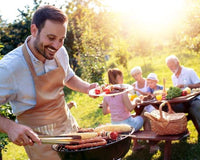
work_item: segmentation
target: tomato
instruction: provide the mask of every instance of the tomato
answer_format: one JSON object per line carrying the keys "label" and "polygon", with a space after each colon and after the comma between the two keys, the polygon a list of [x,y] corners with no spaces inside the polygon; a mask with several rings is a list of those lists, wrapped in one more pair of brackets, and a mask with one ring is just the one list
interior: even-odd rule
{"label": "tomato", "polygon": [[112,91],[108,88],[105,88],[103,91],[107,94],[108,94]]}
{"label": "tomato", "polygon": [[110,138],[114,140],[116,140],[118,136],[118,132],[114,131],[110,133]]}
{"label": "tomato", "polygon": [[184,89],[181,93],[182,96],[186,96],[187,95],[187,91],[185,90]]}
{"label": "tomato", "polygon": [[95,89],[95,94],[100,94],[101,90],[100,92],[100,89]]}

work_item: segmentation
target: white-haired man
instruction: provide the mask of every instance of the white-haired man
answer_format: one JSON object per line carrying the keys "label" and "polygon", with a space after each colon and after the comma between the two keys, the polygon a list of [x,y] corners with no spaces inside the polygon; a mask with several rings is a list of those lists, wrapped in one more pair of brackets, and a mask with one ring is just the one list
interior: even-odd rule
{"label": "white-haired man", "polygon": [[[174,55],[171,55],[166,58],[166,63],[168,67],[173,73],[172,77],[173,85],[177,87],[182,88],[188,87],[192,89],[195,88],[199,88],[200,86],[200,79],[194,70],[190,68],[185,67],[180,65],[179,59]],[[200,96],[198,96],[187,103],[175,105],[172,106],[174,111],[179,112],[184,112],[189,114],[189,116],[193,122],[198,132],[198,136],[200,141]]]}

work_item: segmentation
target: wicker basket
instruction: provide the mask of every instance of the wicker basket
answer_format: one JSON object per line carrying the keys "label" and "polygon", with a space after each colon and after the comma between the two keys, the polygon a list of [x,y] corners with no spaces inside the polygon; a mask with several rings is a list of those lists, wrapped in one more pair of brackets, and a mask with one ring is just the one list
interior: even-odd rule
{"label": "wicker basket", "polygon": [[[172,109],[170,104],[166,101],[167,102],[164,102],[159,106],[159,110],[155,110],[150,113],[146,112],[143,114],[150,119],[151,127],[152,131],[159,135],[174,135],[182,133],[187,130],[187,119],[185,113],[175,113]],[[168,113],[163,111],[162,112],[162,107],[167,103],[168,109]]]}

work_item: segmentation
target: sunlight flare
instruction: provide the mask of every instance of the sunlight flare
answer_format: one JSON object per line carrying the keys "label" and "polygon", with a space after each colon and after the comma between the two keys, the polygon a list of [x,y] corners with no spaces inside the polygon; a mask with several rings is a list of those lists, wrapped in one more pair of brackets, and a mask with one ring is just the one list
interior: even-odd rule
{"label": "sunlight flare", "polygon": [[170,28],[175,26],[181,19],[183,15],[184,4],[185,6],[184,0],[106,0],[107,4],[113,12],[114,11],[126,15],[126,18],[134,22],[134,25],[137,25],[140,29],[145,28],[150,31],[153,32],[159,31],[160,29],[165,30],[170,29]]}

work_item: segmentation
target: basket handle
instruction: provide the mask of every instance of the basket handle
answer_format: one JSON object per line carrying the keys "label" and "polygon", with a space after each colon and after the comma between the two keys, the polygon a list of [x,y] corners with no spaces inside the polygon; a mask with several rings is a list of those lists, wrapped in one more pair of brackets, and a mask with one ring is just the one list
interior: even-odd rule
{"label": "basket handle", "polygon": [[166,103],[168,107],[168,112],[169,114],[174,113],[174,112],[171,107],[170,103],[168,101],[164,101],[159,107],[160,117],[160,121],[162,119],[163,121],[163,114],[162,110],[163,106],[165,106]]}
{"label": "basket handle", "polygon": [[149,118],[149,119],[153,121],[157,121],[158,119],[150,114],[149,112],[144,112],[144,115]]}

